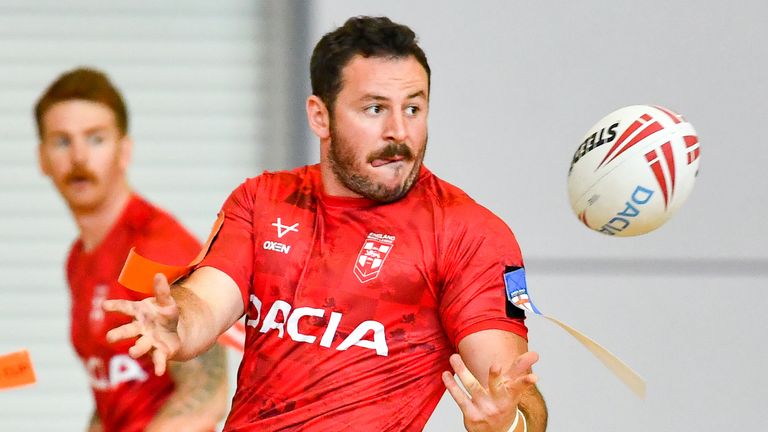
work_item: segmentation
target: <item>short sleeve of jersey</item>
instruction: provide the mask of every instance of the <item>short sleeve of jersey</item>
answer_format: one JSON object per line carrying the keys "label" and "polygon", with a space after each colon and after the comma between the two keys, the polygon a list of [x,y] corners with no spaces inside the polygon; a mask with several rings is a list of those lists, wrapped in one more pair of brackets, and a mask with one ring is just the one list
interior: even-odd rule
{"label": "short sleeve of jersey", "polygon": [[463,337],[482,330],[497,329],[509,331],[527,339],[527,329],[524,323],[525,313],[517,308],[508,304],[503,276],[508,267],[523,267],[523,262],[519,246],[513,234],[503,221],[484,208],[476,204],[459,210],[460,217],[446,224],[442,256],[443,289],[440,302],[440,316],[447,334],[456,348]]}
{"label": "short sleeve of jersey", "polygon": [[205,258],[197,267],[211,266],[229,275],[239,287],[243,301],[244,307],[247,307],[252,278],[254,262],[253,233],[253,215],[256,192],[259,182],[258,177],[246,181],[233,191],[223,205],[222,209],[225,214],[225,219]]}

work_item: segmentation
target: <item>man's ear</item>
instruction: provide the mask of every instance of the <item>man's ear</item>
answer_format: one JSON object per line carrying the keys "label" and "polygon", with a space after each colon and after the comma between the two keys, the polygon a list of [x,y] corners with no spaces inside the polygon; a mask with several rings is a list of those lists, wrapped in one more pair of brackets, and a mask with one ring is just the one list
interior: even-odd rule
{"label": "man's ear", "polygon": [[322,140],[330,137],[330,117],[328,109],[324,102],[317,95],[312,95],[307,99],[306,106],[307,115],[309,126],[318,137]]}
{"label": "man's ear", "polygon": [[50,163],[44,154],[43,142],[41,140],[38,145],[38,165],[42,174],[46,176],[50,176]]}
{"label": "man's ear", "polygon": [[127,172],[128,167],[132,158],[133,142],[131,138],[126,133],[120,140],[120,146],[118,158],[119,158],[119,165],[123,172]]}

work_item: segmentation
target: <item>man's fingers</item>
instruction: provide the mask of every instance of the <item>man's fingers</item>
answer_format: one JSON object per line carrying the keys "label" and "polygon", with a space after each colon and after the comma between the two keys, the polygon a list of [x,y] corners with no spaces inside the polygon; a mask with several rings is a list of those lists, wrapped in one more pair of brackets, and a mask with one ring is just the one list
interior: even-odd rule
{"label": "man's fingers", "polygon": [[532,351],[528,351],[519,356],[515,361],[510,372],[510,376],[517,376],[529,373],[533,365],[538,361],[539,357],[538,353]]}
{"label": "man's fingers", "polygon": [[505,385],[505,390],[512,394],[521,395],[538,381],[538,376],[531,372],[532,365],[538,361],[539,357],[536,352],[526,352],[519,356],[515,361],[509,371]]}
{"label": "man's fingers", "polygon": [[462,390],[456,382],[452,374],[448,372],[443,372],[442,377],[441,375],[444,384],[449,393],[464,414],[467,415],[472,408],[473,410],[471,398]]}
{"label": "man's fingers", "polygon": [[175,301],[170,294],[170,287],[167,280],[166,276],[160,273],[157,273],[154,278],[154,287],[155,297],[158,305],[162,307],[175,305]]}
{"label": "man's fingers", "polygon": [[120,340],[131,338],[135,337],[140,335],[141,326],[138,322],[134,321],[133,322],[126,324],[111,330],[106,333],[106,338],[109,343],[113,343]]}
{"label": "man's fingers", "polygon": [[488,391],[492,398],[497,399],[508,395],[507,382],[511,379],[502,373],[502,369],[498,364],[494,364],[489,367],[488,382]]}
{"label": "man's fingers", "polygon": [[532,351],[528,351],[518,356],[512,363],[512,364],[506,367],[503,373],[509,380],[517,379],[517,377],[531,373],[532,366],[538,361],[539,357],[537,353]]}
{"label": "man's fingers", "polygon": [[518,356],[510,367],[504,373],[509,380],[514,380],[522,376],[530,374],[532,366],[538,361],[539,357],[538,353],[532,351],[528,351]]}
{"label": "man's fingers", "polygon": [[531,373],[531,367],[538,361],[539,357],[536,352],[529,351],[520,355],[500,378],[497,382],[497,386],[494,386],[492,381],[489,378],[489,385],[491,394],[495,397],[503,396],[504,392],[519,396],[531,386],[537,382],[538,378],[535,374]]}
{"label": "man's fingers", "polygon": [[165,372],[167,364],[167,355],[159,350],[156,349],[152,351],[152,358],[154,365],[155,375],[162,376]]}
{"label": "man's fingers", "polygon": [[485,394],[485,390],[479,382],[469,370],[464,363],[459,354],[452,354],[449,360],[451,365],[459,379],[472,398],[476,398]]}
{"label": "man's fingers", "polygon": [[533,386],[538,380],[538,375],[531,373],[519,377],[507,383],[506,388],[511,393],[521,394],[526,391],[529,387]]}
{"label": "man's fingers", "polygon": [[133,301],[125,300],[116,300],[104,300],[102,303],[102,307],[105,311],[112,312],[118,312],[127,315],[131,316],[135,316],[135,306]]}
{"label": "man's fingers", "polygon": [[152,340],[147,336],[141,336],[132,347],[128,351],[129,355],[133,358],[138,358],[142,356],[148,352],[153,347]]}

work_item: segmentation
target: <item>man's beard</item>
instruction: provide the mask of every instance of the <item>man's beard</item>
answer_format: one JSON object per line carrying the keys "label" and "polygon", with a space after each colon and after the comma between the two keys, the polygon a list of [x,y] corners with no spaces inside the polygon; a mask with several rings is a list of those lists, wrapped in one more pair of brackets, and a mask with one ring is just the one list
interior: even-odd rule
{"label": "man's beard", "polygon": [[412,168],[402,183],[393,187],[388,187],[375,181],[356,168],[356,154],[351,144],[340,137],[332,125],[331,130],[331,139],[329,153],[329,162],[335,176],[346,188],[363,197],[380,202],[393,202],[403,197],[410,189],[418,177],[426,149],[426,139],[421,152],[415,156],[407,145],[403,143],[390,143],[382,149],[367,156],[366,162],[370,163],[377,159],[386,159],[402,155],[404,161],[414,161]]}

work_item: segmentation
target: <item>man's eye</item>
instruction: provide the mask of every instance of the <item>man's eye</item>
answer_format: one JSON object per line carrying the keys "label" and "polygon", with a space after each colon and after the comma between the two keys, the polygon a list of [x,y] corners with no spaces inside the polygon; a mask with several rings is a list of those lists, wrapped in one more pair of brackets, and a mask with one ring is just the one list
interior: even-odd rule
{"label": "man's eye", "polygon": [[420,110],[419,107],[415,106],[411,105],[413,106],[408,106],[406,109],[406,114],[411,116],[416,115],[419,111]]}
{"label": "man's eye", "polygon": [[104,138],[100,135],[92,135],[88,137],[88,143],[91,144],[98,145],[103,143],[104,142]]}
{"label": "man's eye", "polygon": [[66,137],[56,137],[54,140],[54,145],[58,147],[65,147],[69,145],[70,144],[70,140]]}
{"label": "man's eye", "polygon": [[372,106],[368,106],[365,110],[366,113],[371,114],[380,114],[383,110],[383,108],[379,105],[370,105]]}

